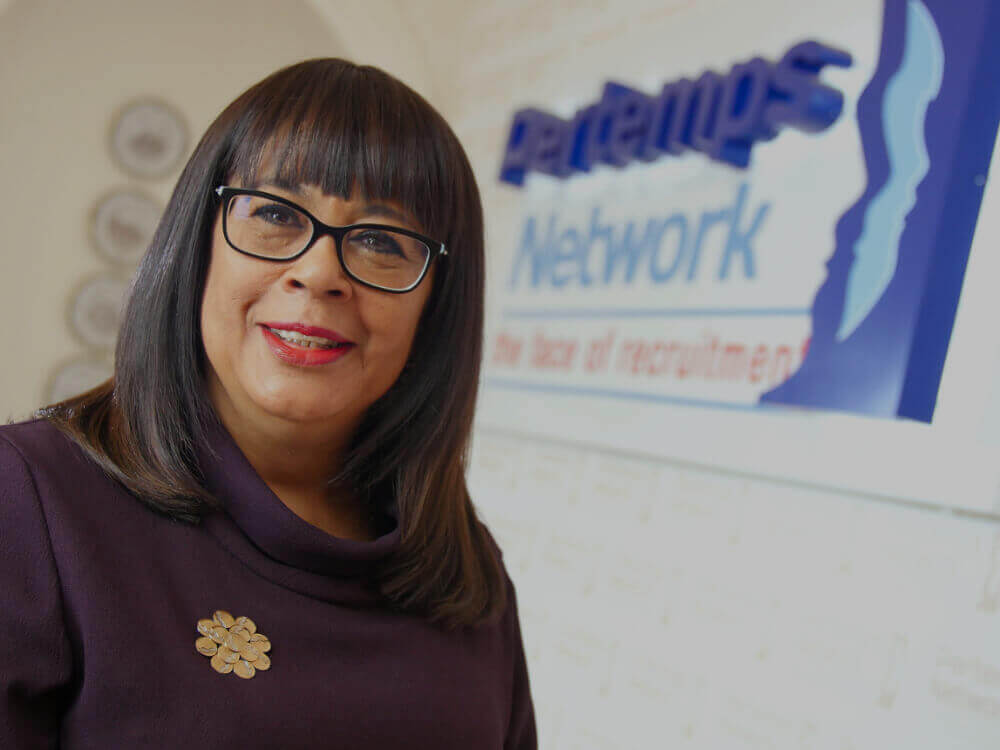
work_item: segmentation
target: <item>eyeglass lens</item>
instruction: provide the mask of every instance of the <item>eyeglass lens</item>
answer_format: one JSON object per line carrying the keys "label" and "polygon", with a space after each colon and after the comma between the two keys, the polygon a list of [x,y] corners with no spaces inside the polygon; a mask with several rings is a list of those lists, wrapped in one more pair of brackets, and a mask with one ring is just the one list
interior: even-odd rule
{"label": "eyeglass lens", "polygon": [[[239,250],[262,258],[283,259],[295,256],[309,243],[313,233],[312,221],[307,215],[286,204],[276,202],[262,196],[238,194],[231,197],[226,216],[226,228],[229,241]],[[424,242],[404,234],[383,229],[357,228],[346,233],[341,240],[343,263],[350,273],[365,282],[389,289],[403,290],[413,285],[422,275],[430,257],[430,249]]]}

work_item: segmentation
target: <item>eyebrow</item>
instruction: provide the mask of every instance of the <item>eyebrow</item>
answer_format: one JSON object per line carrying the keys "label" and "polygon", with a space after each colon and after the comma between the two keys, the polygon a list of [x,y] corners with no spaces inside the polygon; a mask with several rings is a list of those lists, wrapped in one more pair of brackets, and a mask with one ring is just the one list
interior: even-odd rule
{"label": "eyebrow", "polygon": [[247,188],[251,190],[259,190],[263,187],[272,186],[293,193],[298,196],[305,197],[301,184],[297,182],[293,183],[287,180],[274,176],[268,176],[253,181]]}
{"label": "eyebrow", "polygon": [[[419,224],[408,214],[383,203],[375,202],[368,202],[360,207],[361,213],[395,220],[404,225]],[[254,181],[247,189],[256,190],[269,186],[278,188],[294,194],[304,200],[307,196],[300,183],[290,181],[274,176],[269,176]]]}
{"label": "eyebrow", "polygon": [[415,224],[414,220],[404,213],[385,204],[369,202],[365,204],[361,207],[361,213],[368,215],[373,215],[395,220],[403,224]]}

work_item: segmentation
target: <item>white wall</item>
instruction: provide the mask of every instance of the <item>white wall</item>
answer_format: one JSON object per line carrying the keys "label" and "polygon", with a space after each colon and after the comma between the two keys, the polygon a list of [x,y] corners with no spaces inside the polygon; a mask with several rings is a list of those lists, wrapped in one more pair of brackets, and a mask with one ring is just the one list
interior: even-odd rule
{"label": "white wall", "polygon": [[209,3],[182,0],[166,3],[95,0],[79,4],[50,0],[13,0],[0,15],[0,153],[0,201],[5,207],[0,303],[4,324],[0,331],[0,419],[22,418],[43,403],[51,374],[60,363],[82,357],[110,355],[92,352],[72,335],[66,314],[72,294],[82,280],[114,270],[89,243],[89,220],[99,198],[119,187],[136,187],[165,203],[180,169],[159,180],[133,180],[112,163],[107,138],[116,112],[132,99],[153,96],[171,103],[186,119],[190,135],[189,149],[224,105],[251,84],[281,66],[311,56],[344,54],[338,37],[311,5],[299,0],[280,3],[282,23],[274,24],[275,4],[264,0],[215,0]]}
{"label": "white wall", "polygon": [[473,489],[502,546],[518,589],[543,748],[969,748],[994,747],[999,736],[996,632],[1000,594],[1000,537],[996,523],[914,508],[874,498],[709,471],[668,462],[657,463],[512,436],[485,433],[477,439]]}

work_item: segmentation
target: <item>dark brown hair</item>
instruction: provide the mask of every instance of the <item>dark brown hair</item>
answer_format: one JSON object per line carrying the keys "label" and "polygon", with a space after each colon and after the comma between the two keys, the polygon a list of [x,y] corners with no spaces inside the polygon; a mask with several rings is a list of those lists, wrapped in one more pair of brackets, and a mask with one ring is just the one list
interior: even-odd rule
{"label": "dark brown hair", "polygon": [[213,415],[205,384],[206,366],[199,325],[199,310],[205,284],[212,226],[217,210],[211,190],[235,176],[245,185],[254,183],[266,153],[279,172],[267,176],[282,183],[314,183],[330,194],[347,198],[356,186],[366,199],[395,201],[413,214],[428,234],[446,244],[450,255],[438,266],[411,352],[415,352],[395,384],[367,413],[344,463],[330,472],[370,497],[393,497],[402,538],[399,551],[379,574],[380,591],[396,607],[449,625],[472,624],[497,616],[505,606],[504,575],[491,539],[476,517],[464,480],[482,348],[484,265],[482,208],[473,173],[461,145],[442,117],[421,96],[381,70],[336,59],[314,59],[281,69],[243,93],[219,115],[200,141],[180,177],[150,245],[134,277],[117,344],[114,378],[92,390],[39,412],[73,438],[106,471],[154,509],[178,519],[195,521],[218,506],[199,478],[195,452]]}

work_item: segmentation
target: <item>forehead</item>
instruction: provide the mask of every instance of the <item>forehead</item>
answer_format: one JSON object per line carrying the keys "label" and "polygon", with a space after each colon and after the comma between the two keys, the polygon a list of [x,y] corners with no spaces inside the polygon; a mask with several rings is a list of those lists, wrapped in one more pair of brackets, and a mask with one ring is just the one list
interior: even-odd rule
{"label": "forehead", "polygon": [[226,184],[274,193],[303,205],[307,209],[319,208],[327,201],[338,200],[362,211],[401,223],[419,231],[424,231],[424,225],[414,210],[406,206],[402,199],[385,190],[375,192],[373,183],[380,181],[348,174],[350,170],[330,164],[321,165],[310,147],[306,146],[306,151],[285,139],[271,138],[256,158],[240,159],[231,171]]}
{"label": "forehead", "polygon": [[239,178],[234,178],[229,184],[235,187],[239,187],[271,193],[299,204],[322,220],[322,215],[333,203],[339,208],[364,217],[376,219],[399,225],[420,232],[424,231],[420,221],[402,206],[394,201],[370,199],[362,194],[359,186],[354,186],[346,198],[328,194],[318,184],[293,182],[285,179],[265,175],[244,185]]}
{"label": "forehead", "polygon": [[[345,112],[334,112],[330,117],[308,117],[301,121],[289,119],[273,123],[256,123],[237,140],[225,167],[228,185],[268,185],[285,190],[307,187],[318,188],[323,195],[347,201],[360,200],[393,208],[405,215],[407,227],[435,237],[447,233],[450,224],[445,220],[452,193],[449,180],[443,179],[444,164],[434,139],[401,124],[384,122],[364,123]],[[284,197],[297,200],[292,193]]]}

